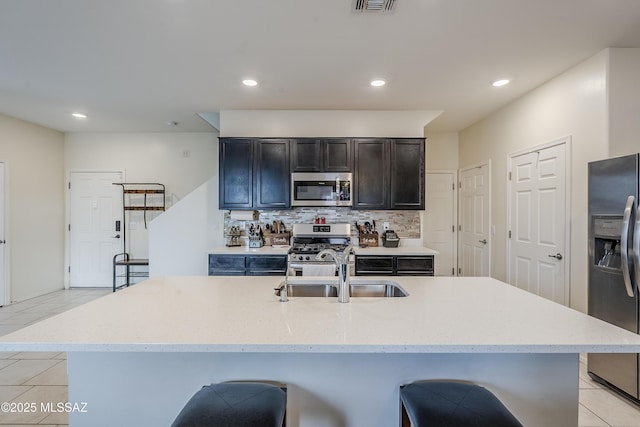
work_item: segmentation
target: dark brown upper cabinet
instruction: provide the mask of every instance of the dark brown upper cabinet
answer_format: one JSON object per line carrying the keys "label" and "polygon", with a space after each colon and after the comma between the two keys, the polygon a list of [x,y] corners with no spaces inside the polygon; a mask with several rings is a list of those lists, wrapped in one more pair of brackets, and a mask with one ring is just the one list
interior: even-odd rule
{"label": "dark brown upper cabinet", "polygon": [[291,141],[291,172],[352,172],[352,147],[350,139],[335,138],[329,139],[300,138]]}
{"label": "dark brown upper cabinet", "polygon": [[219,159],[219,209],[290,209],[290,198],[289,139],[220,138]]}
{"label": "dark brown upper cabinet", "polygon": [[425,143],[423,138],[371,139],[354,139],[354,209],[385,210],[423,210],[425,205]]}

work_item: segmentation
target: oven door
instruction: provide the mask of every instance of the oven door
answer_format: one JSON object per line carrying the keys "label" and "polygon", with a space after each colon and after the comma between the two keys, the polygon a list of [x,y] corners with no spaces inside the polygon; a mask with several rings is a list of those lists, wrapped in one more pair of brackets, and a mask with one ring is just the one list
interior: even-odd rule
{"label": "oven door", "polygon": [[288,275],[293,276],[337,276],[337,271],[335,263],[322,261],[303,261],[290,262],[289,265]]}

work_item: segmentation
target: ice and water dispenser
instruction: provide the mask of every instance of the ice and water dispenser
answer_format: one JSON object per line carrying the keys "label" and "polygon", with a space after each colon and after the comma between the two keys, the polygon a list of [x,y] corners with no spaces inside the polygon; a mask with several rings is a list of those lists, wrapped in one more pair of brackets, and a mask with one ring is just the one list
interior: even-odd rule
{"label": "ice and water dispenser", "polygon": [[593,261],[596,266],[621,270],[621,254],[620,241],[622,229],[622,217],[599,217],[595,216],[592,224],[593,230],[592,236],[593,240]]}

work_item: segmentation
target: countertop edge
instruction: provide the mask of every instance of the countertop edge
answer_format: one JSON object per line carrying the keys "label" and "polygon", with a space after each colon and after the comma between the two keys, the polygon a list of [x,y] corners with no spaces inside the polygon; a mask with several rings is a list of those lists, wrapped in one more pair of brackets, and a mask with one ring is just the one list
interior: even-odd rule
{"label": "countertop edge", "polygon": [[478,353],[489,354],[496,353],[519,354],[602,353],[640,352],[640,346],[616,345],[605,344],[601,345],[587,344],[531,344],[463,345],[316,345],[309,344],[291,345],[259,344],[195,344],[113,343],[50,343],[0,342],[0,352],[10,351],[51,352],[121,352],[192,353],[196,352],[205,353],[287,353],[318,354],[326,353],[343,354],[413,354],[436,353],[440,354],[471,353]]}

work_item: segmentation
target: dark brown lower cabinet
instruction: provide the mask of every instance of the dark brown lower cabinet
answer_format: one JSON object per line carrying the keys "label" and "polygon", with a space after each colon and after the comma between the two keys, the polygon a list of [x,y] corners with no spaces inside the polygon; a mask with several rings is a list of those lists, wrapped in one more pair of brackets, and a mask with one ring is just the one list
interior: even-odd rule
{"label": "dark brown lower cabinet", "polygon": [[209,265],[208,272],[209,276],[257,276],[261,275],[270,276],[284,276],[287,268],[287,259],[286,255],[229,255],[209,254]]}
{"label": "dark brown lower cabinet", "polygon": [[410,276],[434,276],[434,255],[418,255],[414,256],[404,255],[356,255],[355,260],[355,274],[363,276],[366,275],[380,275],[399,276],[403,275]]}

